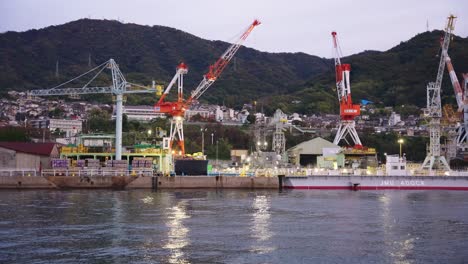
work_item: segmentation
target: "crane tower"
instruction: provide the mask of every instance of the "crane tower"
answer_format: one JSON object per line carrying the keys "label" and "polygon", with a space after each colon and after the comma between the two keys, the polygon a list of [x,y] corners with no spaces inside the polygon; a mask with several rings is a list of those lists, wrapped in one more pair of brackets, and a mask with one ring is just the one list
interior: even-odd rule
{"label": "crane tower", "polygon": [[[123,95],[126,94],[149,93],[154,93],[158,91],[154,86],[151,88],[127,82],[124,76],[120,70],[117,63],[112,59],[109,60],[81,75],[50,89],[33,90],[28,93],[32,96],[51,96],[62,95],[75,96],[83,94],[112,94],[116,96],[116,118],[115,157],[116,160],[121,160],[122,148],[122,123],[123,101]],[[88,87],[106,68],[111,70],[112,80],[112,85],[106,86]],[[94,72],[97,72],[82,88],[63,88],[66,84],[84,77]]]}
{"label": "crane tower", "polygon": [[443,41],[436,82],[430,82],[427,86],[427,104],[428,116],[430,119],[429,129],[430,139],[429,150],[421,168],[431,170],[435,168],[444,168],[450,171],[450,168],[444,156],[441,156],[440,141],[441,132],[440,121],[442,114],[440,93],[441,91],[441,85],[448,52],[448,49],[452,32],[454,28],[454,21],[456,17],[451,14],[448,18]]}

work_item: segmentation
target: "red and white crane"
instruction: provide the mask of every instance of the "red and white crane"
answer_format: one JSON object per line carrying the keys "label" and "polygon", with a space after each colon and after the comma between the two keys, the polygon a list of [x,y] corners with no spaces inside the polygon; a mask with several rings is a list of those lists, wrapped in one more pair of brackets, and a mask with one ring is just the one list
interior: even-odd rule
{"label": "red and white crane", "polygon": [[451,81],[454,91],[455,96],[457,103],[458,108],[458,112],[460,112],[463,110],[464,102],[464,94],[460,84],[457,77],[453,66],[451,62],[451,59],[448,54],[446,50],[445,52],[445,61],[447,68]]}
{"label": "red and white crane", "polygon": [[462,122],[457,128],[457,135],[456,142],[458,147],[465,148],[468,144],[468,101],[466,88],[466,80],[464,80],[465,86],[463,90],[462,89],[453,66],[450,58],[447,51],[445,51],[445,61],[454,91],[458,109],[458,112],[463,112]]}
{"label": "red and white crane", "polygon": [[338,145],[341,140],[345,140],[349,144],[346,138],[348,135],[350,136],[355,148],[360,149],[362,148],[362,144],[355,128],[355,117],[360,115],[360,105],[352,103],[350,80],[350,72],[351,68],[350,64],[342,64],[341,59],[342,55],[338,41],[336,32],[332,32],[333,43],[336,75],[336,85],[338,98],[340,106],[340,121],[337,133],[333,143]]}
{"label": "red and white crane", "polygon": [[[203,77],[203,79],[196,88],[192,91],[190,96],[186,99],[183,98],[183,75],[188,72],[187,66],[183,63],[179,64],[175,75],[165,90],[163,94],[155,106],[155,111],[168,114],[171,118],[171,125],[169,139],[169,148],[172,149],[174,143],[176,140],[179,147],[179,154],[184,156],[185,152],[184,141],[183,124],[185,112],[189,108],[193,101],[199,98],[217,79],[221,74],[229,62],[234,56],[251,32],[256,26],[260,25],[260,21],[254,20],[239,38],[236,42],[231,45],[213,65],[210,65],[209,70]],[[177,81],[178,87],[178,98],[176,102],[168,102],[164,101],[165,98],[170,91],[172,87]]]}

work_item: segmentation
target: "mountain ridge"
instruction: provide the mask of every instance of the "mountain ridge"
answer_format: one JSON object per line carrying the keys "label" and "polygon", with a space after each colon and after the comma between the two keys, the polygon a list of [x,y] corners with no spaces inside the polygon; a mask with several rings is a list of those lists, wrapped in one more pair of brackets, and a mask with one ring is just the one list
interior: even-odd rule
{"label": "mountain ridge", "polygon": [[[231,44],[217,40],[206,40],[174,28],[163,26],[144,26],[132,23],[123,24],[114,20],[80,19],[69,23],[21,32],[8,31],[0,34],[0,90],[25,90],[52,87],[91,69],[87,62],[91,56],[92,67],[114,57],[128,81],[148,85],[153,79],[161,83],[168,83],[172,77],[179,62],[183,61],[189,66],[189,72],[185,78],[185,87],[186,93],[190,92],[198,83],[208,68],[224,51]],[[222,103],[234,107],[256,100],[265,105],[269,112],[280,106],[285,111],[295,111],[304,113],[321,112],[336,112],[337,101],[334,90],[334,72],[333,60],[299,52],[292,53],[286,52],[273,53],[258,51],[252,48],[242,47],[218,80],[203,96],[201,100],[213,103]],[[351,75],[352,92],[354,100],[367,99],[386,105],[410,104],[421,106],[425,104],[425,84],[435,78],[438,62],[434,57],[437,53],[438,46],[437,41],[440,30],[422,33],[386,51],[365,51],[342,58],[343,63],[350,63],[352,68]],[[468,38],[456,37],[449,50],[455,69],[460,72],[468,72]],[[449,76],[444,76],[444,91],[450,88]],[[57,60],[59,64],[59,77],[55,78],[55,68]],[[297,105],[290,104],[292,100],[301,99],[304,103]],[[147,99],[140,102],[149,104],[157,99]],[[450,100],[450,93],[444,93],[445,99]]]}

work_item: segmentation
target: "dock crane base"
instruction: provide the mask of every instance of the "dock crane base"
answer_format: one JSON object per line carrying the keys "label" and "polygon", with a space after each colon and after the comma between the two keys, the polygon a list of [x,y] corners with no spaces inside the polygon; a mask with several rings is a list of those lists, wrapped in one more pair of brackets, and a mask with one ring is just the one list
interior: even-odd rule
{"label": "dock crane base", "polygon": [[353,120],[341,120],[335,138],[333,142],[334,144],[338,145],[340,141],[344,139],[344,141],[349,134],[351,138],[352,138],[352,140],[355,144],[356,147],[362,146],[362,145],[355,127],[355,121]]}

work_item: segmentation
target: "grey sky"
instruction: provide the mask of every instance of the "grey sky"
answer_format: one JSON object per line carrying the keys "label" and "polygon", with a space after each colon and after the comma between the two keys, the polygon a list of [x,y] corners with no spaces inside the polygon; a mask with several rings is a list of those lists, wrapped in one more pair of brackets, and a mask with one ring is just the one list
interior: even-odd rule
{"label": "grey sky", "polygon": [[144,25],[162,25],[177,28],[203,38],[229,41],[257,17],[263,24],[254,31],[246,42],[247,46],[263,51],[278,52],[303,52],[324,57],[332,57],[332,52],[330,31],[337,30],[344,56],[367,50],[386,50],[426,30],[426,21],[429,21],[429,29],[442,29],[450,12],[458,16],[454,33],[464,37],[468,36],[468,0],[393,0],[389,1],[369,0],[237,0],[233,1],[211,0],[81,0],[72,1],[56,0],[0,0],[0,32],[10,31],[23,31],[33,28],[41,28],[52,25],[58,25],[81,18],[110,19],[118,19],[126,23],[134,23]]}

